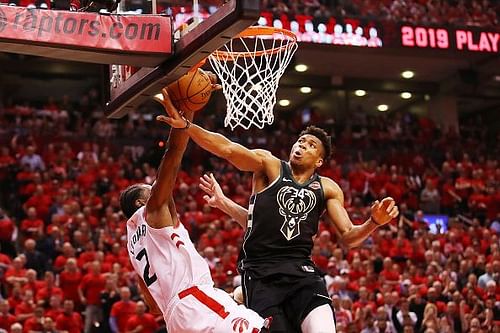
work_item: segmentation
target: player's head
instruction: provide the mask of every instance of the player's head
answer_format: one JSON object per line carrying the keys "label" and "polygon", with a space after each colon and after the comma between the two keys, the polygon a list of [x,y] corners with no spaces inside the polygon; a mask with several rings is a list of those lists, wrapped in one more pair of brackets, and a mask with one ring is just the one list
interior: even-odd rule
{"label": "player's head", "polygon": [[126,188],[120,195],[120,203],[121,209],[126,217],[129,218],[134,214],[136,210],[145,205],[150,195],[151,190],[151,186],[146,184],[135,184]]}
{"label": "player's head", "polygon": [[321,167],[325,161],[329,158],[332,149],[330,136],[322,129],[315,126],[309,126],[301,132],[299,138],[292,147],[290,154],[290,162],[294,165],[307,169],[311,168],[315,169]]}

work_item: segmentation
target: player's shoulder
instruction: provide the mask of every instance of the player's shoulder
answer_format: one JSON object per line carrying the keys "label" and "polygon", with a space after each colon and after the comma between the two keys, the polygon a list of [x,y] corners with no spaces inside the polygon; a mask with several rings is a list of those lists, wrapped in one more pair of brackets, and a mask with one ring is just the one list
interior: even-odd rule
{"label": "player's shoulder", "polygon": [[322,176],[320,176],[321,185],[322,185],[325,196],[326,199],[333,198],[335,198],[342,194],[342,190],[338,184],[333,180],[330,178]]}

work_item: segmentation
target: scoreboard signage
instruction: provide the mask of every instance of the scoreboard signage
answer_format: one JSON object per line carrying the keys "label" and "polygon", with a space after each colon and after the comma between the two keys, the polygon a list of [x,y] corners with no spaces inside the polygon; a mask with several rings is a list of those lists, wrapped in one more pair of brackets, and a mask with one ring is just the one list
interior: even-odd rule
{"label": "scoreboard signage", "polygon": [[500,41],[500,32],[479,30],[480,29],[459,29],[427,27],[417,26],[402,25],[400,30],[401,34],[401,45],[405,47],[449,50],[462,51],[480,52],[499,53]]}
{"label": "scoreboard signage", "polygon": [[293,17],[286,15],[276,16],[269,12],[262,12],[258,25],[272,26],[291,30],[298,36],[298,40],[302,42],[309,42],[326,44],[392,48],[402,47],[441,50],[499,53],[500,45],[500,30],[472,28],[460,28],[417,26],[403,24],[399,25],[393,22],[382,22],[363,19],[347,18],[337,19],[333,17],[321,20],[307,15],[297,15]]}

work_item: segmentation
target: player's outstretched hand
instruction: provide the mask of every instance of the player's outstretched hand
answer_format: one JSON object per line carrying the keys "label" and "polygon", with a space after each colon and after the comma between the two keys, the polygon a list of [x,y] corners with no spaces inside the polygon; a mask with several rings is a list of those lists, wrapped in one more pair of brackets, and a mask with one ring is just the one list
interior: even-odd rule
{"label": "player's outstretched hand", "polygon": [[210,175],[204,174],[203,177],[200,177],[200,182],[199,187],[207,194],[203,197],[211,207],[220,208],[225,198],[225,196],[219,184],[216,180],[212,173]]}
{"label": "player's outstretched hand", "polygon": [[374,223],[378,225],[384,225],[388,223],[393,219],[397,217],[399,213],[398,207],[395,204],[395,200],[390,197],[386,197],[380,202],[377,200],[371,207],[371,218]]}
{"label": "player's outstretched hand", "polygon": [[163,105],[168,116],[162,115],[156,116],[156,120],[167,124],[174,128],[183,128],[187,125],[187,120],[181,115],[177,109],[172,103],[166,88],[163,88],[161,92],[163,98],[159,98],[155,96],[154,99],[158,102]]}

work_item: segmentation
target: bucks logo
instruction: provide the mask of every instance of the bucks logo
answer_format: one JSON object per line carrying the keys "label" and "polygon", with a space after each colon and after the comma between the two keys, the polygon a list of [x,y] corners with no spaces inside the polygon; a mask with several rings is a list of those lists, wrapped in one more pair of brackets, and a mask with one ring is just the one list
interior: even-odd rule
{"label": "bucks logo", "polygon": [[277,195],[277,200],[279,207],[279,213],[283,216],[285,221],[280,229],[285,238],[289,241],[300,235],[300,222],[306,219],[308,215],[316,205],[316,197],[314,193],[307,189],[297,189],[293,187],[285,186],[280,189]]}

